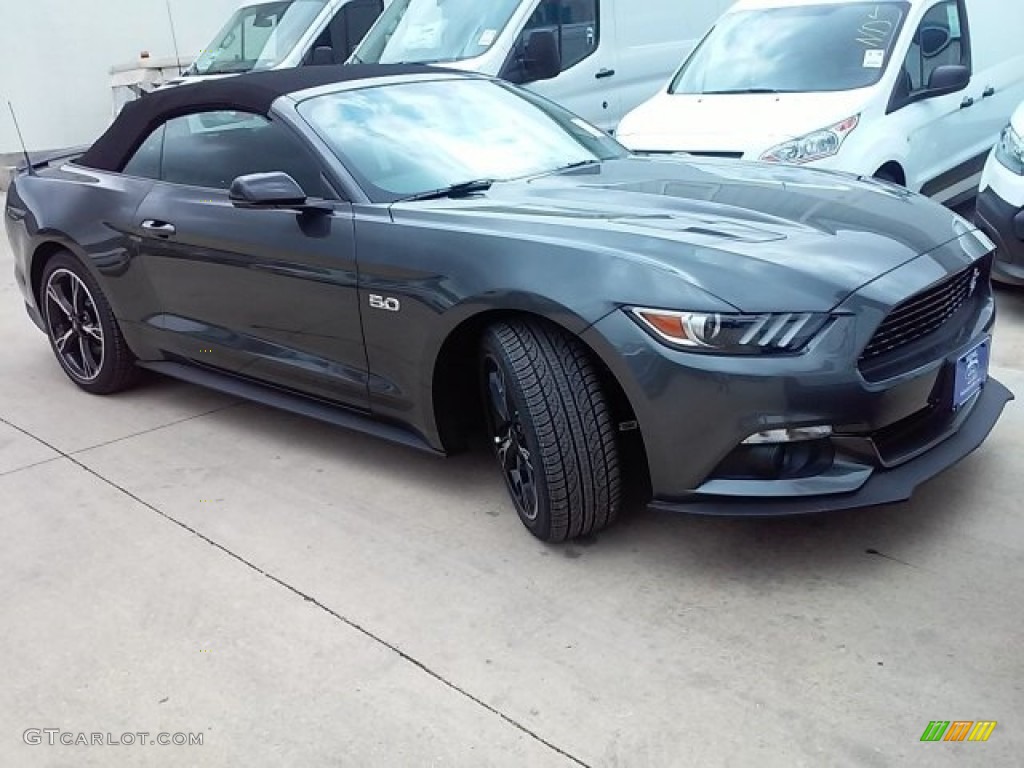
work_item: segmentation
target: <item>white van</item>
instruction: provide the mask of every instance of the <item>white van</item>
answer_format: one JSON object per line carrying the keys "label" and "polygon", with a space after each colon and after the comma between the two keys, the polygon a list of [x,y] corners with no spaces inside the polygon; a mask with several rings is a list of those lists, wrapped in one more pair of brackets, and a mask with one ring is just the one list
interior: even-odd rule
{"label": "white van", "polygon": [[1024,286],[1024,103],[1022,103],[1004,129],[986,164],[978,195],[975,218],[976,222],[997,244],[996,259],[993,266],[993,279],[1005,283]]}
{"label": "white van", "polygon": [[339,64],[344,63],[387,4],[387,0],[258,0],[244,3],[182,76],[169,81],[168,85],[265,69],[281,69],[313,64]]}
{"label": "white van", "polygon": [[952,205],[972,196],[993,141],[1024,94],[1024,0],[741,0],[716,24],[663,91],[628,115],[619,127],[618,138],[633,150],[686,152],[777,162],[800,163],[885,178]]}
{"label": "white van", "polygon": [[655,92],[731,0],[581,0],[394,0],[354,52],[351,61],[365,63],[431,63],[498,76],[530,88],[607,130],[613,130],[623,115]]}

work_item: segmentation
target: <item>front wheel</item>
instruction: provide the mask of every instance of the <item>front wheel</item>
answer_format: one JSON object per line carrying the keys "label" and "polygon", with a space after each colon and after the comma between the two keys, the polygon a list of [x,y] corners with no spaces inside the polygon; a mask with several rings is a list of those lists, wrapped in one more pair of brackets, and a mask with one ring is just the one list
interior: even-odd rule
{"label": "front wheel", "polygon": [[620,507],[621,481],[614,421],[596,368],[580,342],[560,329],[537,322],[517,321],[492,325],[485,333],[481,352],[481,372],[489,433],[506,485],[522,522],[539,540],[558,542],[599,531],[614,521]]}

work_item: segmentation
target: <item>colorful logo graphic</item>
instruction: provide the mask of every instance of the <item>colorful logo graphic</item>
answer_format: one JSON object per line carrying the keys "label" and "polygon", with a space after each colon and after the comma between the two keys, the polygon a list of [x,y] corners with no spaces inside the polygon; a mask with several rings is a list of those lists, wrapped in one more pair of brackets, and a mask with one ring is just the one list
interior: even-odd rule
{"label": "colorful logo graphic", "polygon": [[953,742],[987,742],[998,723],[995,721],[930,721],[919,741],[926,742],[936,742],[940,741]]}

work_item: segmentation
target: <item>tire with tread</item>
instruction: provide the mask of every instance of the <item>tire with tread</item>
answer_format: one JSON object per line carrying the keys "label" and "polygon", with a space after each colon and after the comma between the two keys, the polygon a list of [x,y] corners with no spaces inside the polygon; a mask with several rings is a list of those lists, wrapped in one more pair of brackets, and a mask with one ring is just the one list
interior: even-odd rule
{"label": "tire with tread", "polygon": [[59,270],[65,270],[74,274],[84,283],[95,305],[97,318],[103,333],[103,361],[95,378],[86,382],[67,366],[59,353],[52,333],[47,333],[57,361],[68,376],[77,386],[89,393],[103,395],[116,393],[132,386],[138,379],[141,370],[135,365],[136,358],[127,345],[110,305],[95,279],[78,258],[68,251],[62,250],[52,255],[44,267],[41,284],[39,305],[45,323],[49,329],[46,289],[53,274]]}
{"label": "tire with tread", "polygon": [[[574,336],[553,325],[528,319],[493,324],[484,334],[481,353],[485,402],[491,396],[487,386],[488,366],[500,366],[519,423],[521,438],[532,459],[536,491],[536,513],[531,520],[517,501],[516,506],[523,524],[539,539],[556,543],[597,532],[613,523],[620,509],[622,484],[615,423],[597,370],[588,352]],[[495,433],[495,416],[488,417],[492,441],[497,445],[501,440]]]}

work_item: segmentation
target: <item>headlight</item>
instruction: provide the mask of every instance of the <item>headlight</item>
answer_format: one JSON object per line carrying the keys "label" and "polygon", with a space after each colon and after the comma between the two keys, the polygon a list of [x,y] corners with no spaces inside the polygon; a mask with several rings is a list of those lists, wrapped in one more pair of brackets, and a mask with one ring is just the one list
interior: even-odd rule
{"label": "headlight", "polygon": [[1014,129],[1012,125],[1008,125],[1003,132],[995,150],[996,159],[1007,168],[1018,175],[1024,175],[1024,140]]}
{"label": "headlight", "polygon": [[846,139],[859,123],[859,115],[856,115],[826,128],[776,146],[761,155],[761,161],[801,164],[836,155]]}
{"label": "headlight", "polygon": [[664,342],[690,351],[736,355],[779,354],[798,352],[823,329],[829,318],[828,314],[812,313],[779,313],[751,315],[716,313],[682,312],[633,307],[630,311],[645,329]]}

